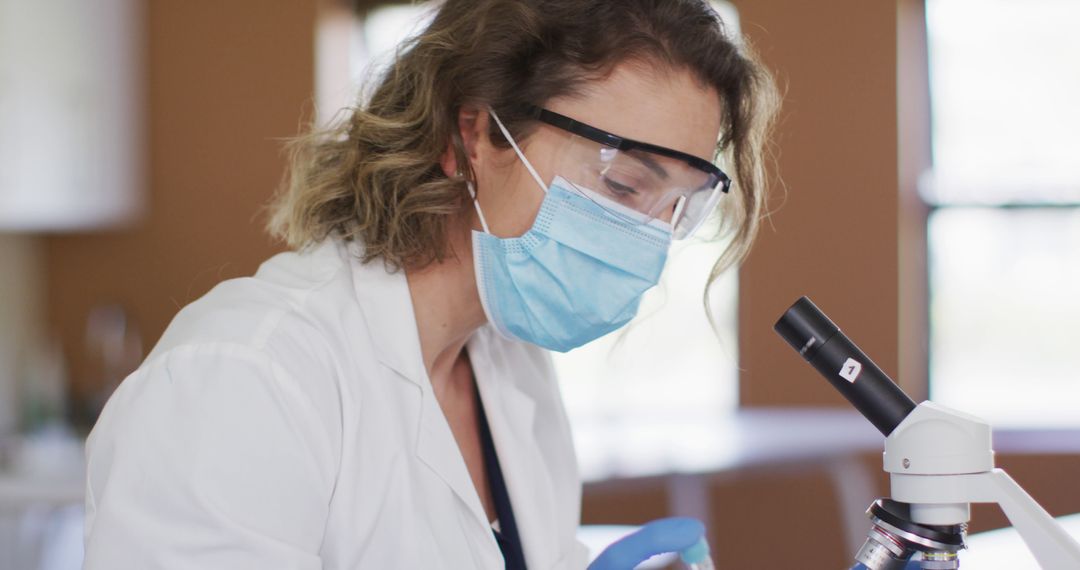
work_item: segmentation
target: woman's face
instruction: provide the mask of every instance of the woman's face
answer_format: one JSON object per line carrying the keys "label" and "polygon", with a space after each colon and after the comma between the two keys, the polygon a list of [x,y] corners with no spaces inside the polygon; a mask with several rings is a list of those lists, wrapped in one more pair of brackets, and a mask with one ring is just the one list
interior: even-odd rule
{"label": "woman's face", "polygon": [[[606,78],[589,82],[578,96],[552,99],[544,104],[544,108],[619,136],[677,150],[712,161],[721,123],[721,109],[717,91],[701,84],[686,70],[658,70],[647,64],[624,64],[616,67]],[[478,201],[491,232],[498,237],[520,236],[530,228],[545,194],[512,149],[495,148],[481,133],[486,133],[491,117],[478,111],[468,123],[463,119],[462,126],[476,178]],[[547,185],[557,175],[567,176],[567,155],[568,142],[572,135],[558,128],[541,123],[526,139],[518,142],[526,157]],[[480,230],[478,218],[472,226]]]}

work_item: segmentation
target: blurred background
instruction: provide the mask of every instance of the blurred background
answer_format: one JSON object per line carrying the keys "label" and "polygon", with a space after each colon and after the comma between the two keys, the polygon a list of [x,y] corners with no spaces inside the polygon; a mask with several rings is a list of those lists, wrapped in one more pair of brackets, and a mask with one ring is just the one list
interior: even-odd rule
{"label": "blurred background", "polygon": [[[999,463],[1055,516],[1079,512],[1080,442],[1080,139],[1080,39],[1073,31],[1080,7],[1074,0],[924,0],[803,2],[776,0],[714,2],[732,34],[743,34],[778,77],[786,96],[776,139],[773,211],[746,265],[723,276],[710,292],[715,334],[703,310],[704,281],[723,244],[696,242],[681,245],[631,328],[556,358],[586,485],[582,519],[589,524],[635,524],[672,513],[706,520],[719,567],[760,567],[764,551],[773,567],[803,567],[814,552],[823,568],[844,568],[868,527],[863,512],[872,498],[888,493],[880,463],[881,437],[774,335],[771,325],[799,295],[808,295],[917,400],[928,398],[983,417],[994,424]],[[82,442],[112,389],[140,363],[177,310],[225,279],[248,275],[281,247],[264,235],[262,209],[284,173],[283,141],[311,121],[325,123],[355,101],[401,41],[430,18],[432,5],[374,0],[219,1],[111,0],[0,0],[0,570],[75,569],[81,561]],[[976,506],[971,530],[987,530],[1007,524],[996,507]]]}

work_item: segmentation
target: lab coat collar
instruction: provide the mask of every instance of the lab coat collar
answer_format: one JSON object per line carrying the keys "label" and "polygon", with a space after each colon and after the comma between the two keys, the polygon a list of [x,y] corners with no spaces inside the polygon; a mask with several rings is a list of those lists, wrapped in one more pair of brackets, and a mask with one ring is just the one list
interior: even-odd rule
{"label": "lab coat collar", "polygon": [[[354,243],[345,245],[350,255],[355,293],[365,319],[371,341],[375,346],[378,360],[398,377],[415,385],[420,399],[418,425],[415,452],[419,460],[444,481],[466,508],[475,531],[478,524],[485,535],[490,535],[486,515],[451,430],[434,394],[429,378],[423,364],[422,352],[416,322],[415,311],[404,271],[391,271],[379,259],[365,264],[360,263],[361,246]],[[492,535],[486,548],[472,549],[480,567],[489,566],[479,561],[498,555],[498,547]]]}
{"label": "lab coat collar", "polygon": [[407,380],[419,386],[430,385],[424,366],[414,310],[406,276],[404,270],[392,271],[379,259],[366,263],[361,263],[362,245],[355,242],[342,242],[343,254],[349,257],[345,260],[352,268],[354,292],[365,318],[371,341],[376,347],[378,360]]}

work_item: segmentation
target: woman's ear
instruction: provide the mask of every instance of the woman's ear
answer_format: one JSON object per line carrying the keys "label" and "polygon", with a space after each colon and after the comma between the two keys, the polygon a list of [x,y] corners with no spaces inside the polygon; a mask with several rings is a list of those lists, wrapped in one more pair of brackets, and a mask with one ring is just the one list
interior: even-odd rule
{"label": "woman's ear", "polygon": [[[461,107],[458,114],[456,131],[454,132],[440,161],[444,173],[449,177],[459,177],[465,174],[465,170],[470,166],[476,168],[479,157],[482,153],[479,147],[491,144],[487,137],[488,121],[488,115],[486,111],[474,105],[466,104]],[[459,155],[455,148],[459,143],[468,164],[459,164]]]}

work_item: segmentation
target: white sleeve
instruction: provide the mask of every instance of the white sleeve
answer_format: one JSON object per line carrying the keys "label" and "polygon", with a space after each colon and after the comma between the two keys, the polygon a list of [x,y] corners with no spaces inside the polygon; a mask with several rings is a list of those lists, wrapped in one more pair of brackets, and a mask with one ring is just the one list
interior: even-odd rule
{"label": "white sleeve", "polygon": [[240,570],[244,569],[321,570],[319,551],[326,523],[339,452],[327,436],[330,413],[316,408],[301,386],[265,354],[242,345],[212,344],[177,347],[145,364],[122,384],[106,407],[87,443],[88,465],[85,570],[160,569]]}

